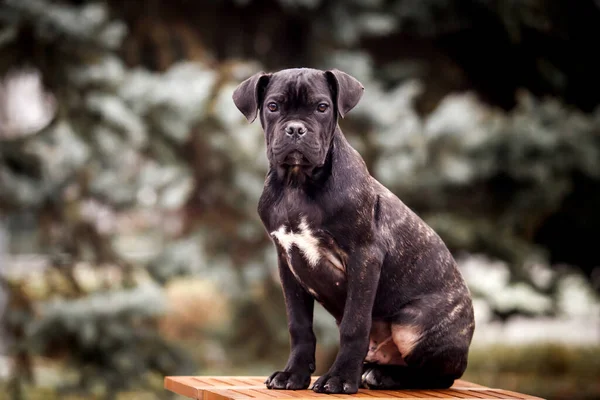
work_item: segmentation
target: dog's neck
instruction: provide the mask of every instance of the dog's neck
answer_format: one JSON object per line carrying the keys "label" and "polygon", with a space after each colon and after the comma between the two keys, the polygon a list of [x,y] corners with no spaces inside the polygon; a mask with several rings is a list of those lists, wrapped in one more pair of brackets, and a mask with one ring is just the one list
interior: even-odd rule
{"label": "dog's neck", "polygon": [[299,166],[285,166],[287,167],[278,166],[274,167],[276,170],[276,176],[282,185],[299,189],[307,189],[311,187],[324,184],[331,175],[333,150],[334,145],[332,140],[324,164],[321,166],[308,168]]}

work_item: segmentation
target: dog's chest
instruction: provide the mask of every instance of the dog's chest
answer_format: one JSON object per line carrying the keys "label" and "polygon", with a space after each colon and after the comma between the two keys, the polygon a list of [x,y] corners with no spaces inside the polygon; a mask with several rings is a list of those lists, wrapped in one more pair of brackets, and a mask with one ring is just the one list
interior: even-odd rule
{"label": "dog's chest", "polygon": [[269,233],[285,257],[291,271],[298,281],[319,301],[325,306],[332,302],[337,302],[336,296],[344,297],[346,286],[346,256],[336,243],[333,237],[321,229],[310,225],[306,217],[302,217],[297,224],[283,223],[276,229]]}
{"label": "dog's chest", "polygon": [[321,239],[315,235],[304,219],[295,229],[282,223],[278,230],[272,232],[271,235],[275,238],[286,254],[287,258],[291,256],[291,252],[293,248],[297,248],[301,253],[304,259],[308,264],[309,266],[314,268],[319,262],[323,256],[323,252],[321,248]]}

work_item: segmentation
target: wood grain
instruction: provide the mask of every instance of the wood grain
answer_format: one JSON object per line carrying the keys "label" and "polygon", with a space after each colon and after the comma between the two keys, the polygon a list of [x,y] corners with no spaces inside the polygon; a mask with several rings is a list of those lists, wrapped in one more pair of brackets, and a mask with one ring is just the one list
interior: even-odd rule
{"label": "wood grain", "polygon": [[[346,398],[366,398],[372,400],[390,400],[405,399],[422,400],[429,399],[433,400],[446,399],[469,399],[478,400],[485,399],[494,400],[503,399],[526,400],[543,400],[541,398],[506,390],[487,387],[463,380],[457,380],[451,388],[444,390],[373,390],[359,389],[358,393],[351,395],[332,395],[315,393],[311,390],[300,390],[296,391],[267,389],[264,383],[266,377],[260,376],[174,376],[164,378],[164,388],[172,392],[196,400],[308,400]],[[319,377],[313,377],[311,384]]]}

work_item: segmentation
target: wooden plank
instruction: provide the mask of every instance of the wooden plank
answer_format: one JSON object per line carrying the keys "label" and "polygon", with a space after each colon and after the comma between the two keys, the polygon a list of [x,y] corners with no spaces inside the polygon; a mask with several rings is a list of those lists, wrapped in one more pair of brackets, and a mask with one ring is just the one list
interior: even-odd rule
{"label": "wooden plank", "polygon": [[[389,400],[410,399],[415,400],[466,399],[481,400],[485,399],[494,400],[504,399],[523,400],[544,400],[540,398],[507,390],[491,388],[463,380],[457,380],[451,388],[443,390],[375,390],[359,389],[358,393],[352,395],[336,394],[331,395],[316,393],[311,390],[269,390],[264,383],[267,377],[259,376],[182,376],[178,377],[165,377],[164,382],[165,389],[183,396],[197,400],[308,400],[356,397],[366,400]],[[311,386],[315,381],[319,377],[311,377]]]}
{"label": "wooden plank", "polygon": [[210,390],[203,389],[201,395],[198,399],[205,400],[223,400],[246,399],[251,399],[256,397],[249,397],[241,393],[236,392],[229,389],[208,389]]}
{"label": "wooden plank", "polygon": [[370,392],[374,395],[376,399],[380,399],[380,396],[385,397],[407,399],[424,398],[428,396],[424,395],[420,395],[419,393],[403,390],[391,391],[393,390],[371,390]]}
{"label": "wooden plank", "polygon": [[420,392],[431,397],[442,398],[447,398],[447,396],[440,392],[435,390],[421,390]]}
{"label": "wooden plank", "polygon": [[164,385],[165,389],[180,395],[194,399],[199,399],[199,393],[197,389],[190,385],[185,383],[185,377],[172,378],[170,377],[165,377],[164,381]]}

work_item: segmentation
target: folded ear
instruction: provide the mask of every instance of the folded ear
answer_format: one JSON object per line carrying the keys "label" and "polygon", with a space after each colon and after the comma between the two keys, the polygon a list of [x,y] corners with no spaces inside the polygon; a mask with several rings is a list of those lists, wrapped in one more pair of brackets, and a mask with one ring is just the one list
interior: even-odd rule
{"label": "folded ear", "polygon": [[326,71],[327,79],[332,87],[333,95],[336,100],[338,112],[342,118],[357,105],[363,95],[364,89],[363,85],[358,80],[344,72],[336,69]]}
{"label": "folded ear", "polygon": [[271,75],[261,71],[241,82],[234,91],[232,97],[236,106],[247,119],[250,123],[254,121],[263,99],[264,90]]}

